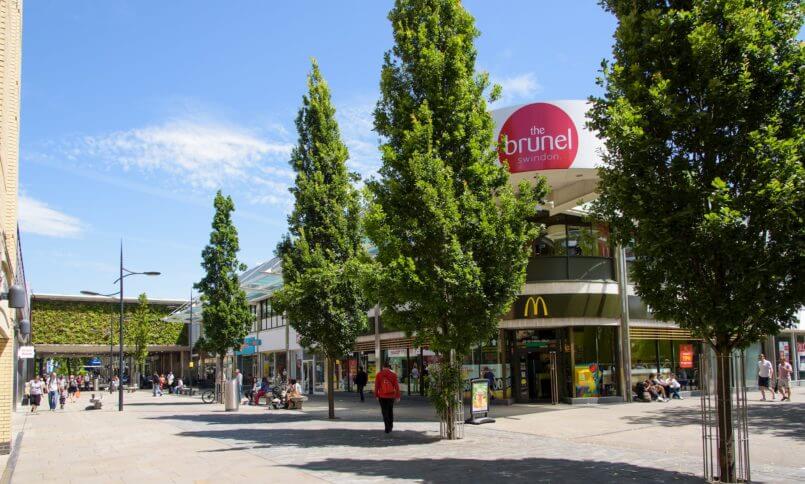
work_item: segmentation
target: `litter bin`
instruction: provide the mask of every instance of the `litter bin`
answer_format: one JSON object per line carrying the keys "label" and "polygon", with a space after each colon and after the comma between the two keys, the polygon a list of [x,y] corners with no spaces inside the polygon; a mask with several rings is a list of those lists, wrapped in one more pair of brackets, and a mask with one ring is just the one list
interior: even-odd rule
{"label": "litter bin", "polygon": [[224,389],[224,399],[225,411],[238,411],[240,403],[240,399],[238,393],[238,384],[236,379],[232,379],[225,382]]}

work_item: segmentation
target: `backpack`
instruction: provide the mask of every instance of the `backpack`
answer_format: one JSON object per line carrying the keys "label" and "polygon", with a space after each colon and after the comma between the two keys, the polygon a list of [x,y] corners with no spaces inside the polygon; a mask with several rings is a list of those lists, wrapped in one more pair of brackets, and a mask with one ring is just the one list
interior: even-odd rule
{"label": "backpack", "polygon": [[384,374],[380,379],[379,395],[384,397],[391,396],[396,396],[396,389],[393,383],[389,377]]}

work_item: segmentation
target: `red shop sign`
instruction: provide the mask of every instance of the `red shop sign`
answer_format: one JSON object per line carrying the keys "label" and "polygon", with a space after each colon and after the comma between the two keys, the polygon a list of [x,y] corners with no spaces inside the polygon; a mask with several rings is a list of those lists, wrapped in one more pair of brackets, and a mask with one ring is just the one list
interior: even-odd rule
{"label": "red shop sign", "polygon": [[679,368],[693,368],[694,352],[692,344],[679,344]]}

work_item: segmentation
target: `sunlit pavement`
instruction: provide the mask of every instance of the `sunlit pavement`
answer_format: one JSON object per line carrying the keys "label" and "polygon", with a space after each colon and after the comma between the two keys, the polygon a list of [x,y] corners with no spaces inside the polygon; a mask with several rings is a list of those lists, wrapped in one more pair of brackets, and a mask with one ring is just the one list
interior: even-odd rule
{"label": "sunlit pavement", "polygon": [[[577,406],[523,405],[491,407],[497,423],[480,426],[465,426],[465,439],[450,442],[438,440],[438,424],[425,399],[407,398],[394,410],[398,419],[393,434],[384,434],[377,404],[371,397],[363,404],[352,394],[340,395],[336,400],[338,420],[327,420],[326,400],[318,396],[305,403],[304,411],[268,410],[264,407],[245,406],[236,412],[224,412],[222,406],[202,404],[198,398],[165,395],[161,398],[142,392],[126,396],[126,410],[117,413],[115,401],[107,397],[103,411],[86,411],[87,395],[79,402],[54,413],[40,409],[38,416],[20,412],[15,415],[15,429],[23,433],[11,482],[305,482],[309,481],[348,482],[410,481],[415,482],[578,482],[582,480],[654,482],[701,482],[701,435],[696,398],[666,403]],[[805,388],[794,388],[794,402],[758,402],[759,395],[750,394],[750,440],[754,482],[802,482],[805,478]]]}

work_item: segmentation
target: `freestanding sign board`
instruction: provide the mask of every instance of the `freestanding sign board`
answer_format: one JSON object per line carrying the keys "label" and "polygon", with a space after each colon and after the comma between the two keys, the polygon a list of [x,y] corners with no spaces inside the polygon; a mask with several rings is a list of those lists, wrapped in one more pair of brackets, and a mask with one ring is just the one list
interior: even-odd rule
{"label": "freestanding sign board", "polygon": [[18,359],[30,359],[35,357],[35,351],[34,346],[20,346],[18,349]]}
{"label": "freestanding sign board", "polygon": [[486,379],[473,379],[471,382],[471,416],[465,423],[474,424],[492,423],[496,420],[488,417],[489,405],[489,381]]}

